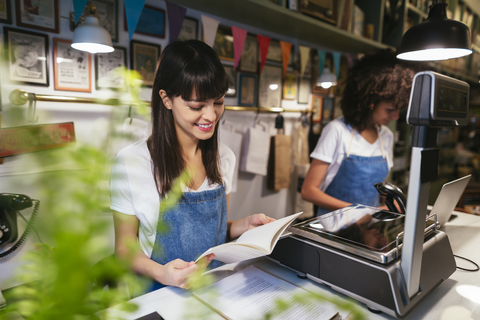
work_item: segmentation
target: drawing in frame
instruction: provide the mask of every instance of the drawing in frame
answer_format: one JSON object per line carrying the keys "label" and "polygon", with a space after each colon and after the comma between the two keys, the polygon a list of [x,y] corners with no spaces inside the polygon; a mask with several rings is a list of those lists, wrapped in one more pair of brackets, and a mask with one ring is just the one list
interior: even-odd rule
{"label": "drawing in frame", "polygon": [[0,0],[0,23],[12,24],[12,17],[11,4],[11,0]]}
{"label": "drawing in frame", "polygon": [[267,54],[266,60],[274,62],[282,63],[283,60],[282,55],[282,51],[280,43],[278,40],[271,40],[269,46]]}
{"label": "drawing in frame", "polygon": [[312,114],[312,122],[317,123],[321,122],[323,114],[323,96],[321,95],[316,94],[312,94],[311,108]]}
{"label": "drawing in frame", "polygon": [[[165,33],[166,17],[165,10],[148,5],[144,5],[143,9],[134,32],[136,33],[163,39],[165,38]],[[125,15],[124,29],[128,32],[128,27]]]}
{"label": "drawing in frame", "polygon": [[239,106],[246,106],[257,107],[257,100],[258,76],[254,74],[239,73]]}
{"label": "drawing in frame", "polygon": [[322,120],[322,125],[325,125],[333,119],[334,113],[333,115],[334,109],[334,98],[326,97],[324,97],[323,100]]}
{"label": "drawing in frame", "polygon": [[298,98],[297,100],[298,104],[308,104],[308,100],[310,92],[310,88],[311,84],[310,83],[311,79],[309,78],[300,77],[298,81]]}
{"label": "drawing in frame", "polygon": [[111,90],[125,89],[126,85],[121,68],[127,68],[127,52],[126,48],[114,46],[115,51],[108,53],[97,53],[95,56],[95,77],[96,89],[113,89]]}
{"label": "drawing in frame", "polygon": [[213,48],[215,52],[216,52],[220,59],[230,61],[234,61],[233,37],[231,29],[232,28],[219,25],[217,31],[215,39]]}
{"label": "drawing in frame", "polygon": [[227,97],[236,97],[237,95],[237,71],[232,67],[234,66],[224,65],[225,70],[227,75],[228,83],[229,86],[227,91],[225,95]]}
{"label": "drawing in frame", "polygon": [[287,72],[284,79],[283,88],[283,99],[288,100],[295,100],[297,96],[298,77],[296,73],[288,72]]}
{"label": "drawing in frame", "polygon": [[48,35],[34,32],[4,27],[4,44],[6,59],[8,66],[8,73],[11,81],[16,81],[34,85],[49,86],[48,66],[49,54],[49,39]]}
{"label": "drawing in frame", "polygon": [[260,75],[259,86],[259,106],[267,108],[277,108],[281,107],[282,91],[282,79],[283,71],[282,67],[278,66],[269,65],[265,65]]}
{"label": "drawing in frame", "polygon": [[37,1],[35,6],[33,0],[15,0],[16,8],[16,22],[17,26],[55,33],[59,33],[59,0],[49,0]]}
{"label": "drawing in frame", "polygon": [[91,0],[97,9],[97,13],[100,25],[107,30],[110,34],[113,42],[119,42],[118,21],[118,0]]}
{"label": "drawing in frame", "polygon": [[258,65],[258,58],[259,50],[257,37],[252,35],[247,35],[240,60],[239,66],[239,70],[245,72],[257,73]]}
{"label": "drawing in frame", "polygon": [[189,17],[185,17],[178,37],[177,40],[182,41],[191,40],[191,39],[195,40],[198,39],[198,20]]}
{"label": "drawing in frame", "polygon": [[152,87],[154,82],[155,70],[158,58],[161,50],[161,46],[156,44],[143,42],[134,40],[131,40],[130,45],[130,68],[138,72],[141,76],[143,80],[143,85]]}
{"label": "drawing in frame", "polygon": [[91,74],[92,67],[91,66],[91,54],[87,52],[77,50],[71,47],[72,41],[63,39],[53,38],[53,53],[54,75],[54,89],[57,90],[87,92],[91,92],[92,87]]}

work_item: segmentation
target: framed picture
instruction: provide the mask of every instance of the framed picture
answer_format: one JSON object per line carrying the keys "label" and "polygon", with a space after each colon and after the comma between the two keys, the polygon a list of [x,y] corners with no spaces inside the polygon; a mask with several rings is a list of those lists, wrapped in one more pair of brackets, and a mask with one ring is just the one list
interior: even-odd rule
{"label": "framed picture", "polygon": [[323,110],[323,96],[315,94],[312,94],[311,110],[312,112],[312,122],[317,123],[321,121],[322,120]]}
{"label": "framed picture", "polygon": [[298,104],[307,104],[310,92],[310,83],[311,79],[307,78],[299,78],[298,85]]}
{"label": "framed picture", "polygon": [[54,38],[53,43],[54,79],[54,89],[57,90],[76,91],[85,92],[91,92],[92,87],[91,76],[91,54],[83,51],[76,50],[70,46],[72,41],[68,40]]}
{"label": "framed picture", "polygon": [[34,32],[15,29],[4,26],[4,37],[6,61],[8,62],[8,72],[9,76],[12,81],[17,81],[35,85],[49,86],[48,68],[49,52],[49,39],[48,35]]}
{"label": "framed picture", "polygon": [[127,53],[126,48],[114,46],[115,51],[108,53],[97,53],[95,56],[95,71],[96,89],[111,89],[115,90],[120,89],[124,89],[126,84],[125,84],[122,72],[119,72],[119,68],[127,68]]}
{"label": "framed picture", "polygon": [[257,37],[252,35],[247,35],[242,53],[240,60],[239,67],[240,71],[248,72],[257,73],[258,61],[258,56],[259,52],[258,43]]}
{"label": "framed picture", "polygon": [[229,86],[228,90],[225,95],[227,97],[236,97],[237,95],[237,73],[233,67],[234,66],[230,66],[224,65],[224,66],[227,76]]}
{"label": "framed picture", "polygon": [[284,80],[283,87],[283,99],[288,100],[295,100],[297,96],[298,77],[296,73],[286,73]]}
{"label": "framed picture", "polygon": [[192,18],[186,17],[185,17],[178,37],[177,39],[181,41],[189,40],[194,39],[194,40],[198,39],[198,20]]}
{"label": "framed picture", "polygon": [[130,67],[131,69],[139,72],[143,80],[143,84],[146,86],[153,86],[156,65],[161,49],[160,45],[131,40],[130,45],[130,60],[131,58]]}
{"label": "framed picture", "polygon": [[311,16],[332,24],[336,25],[337,19],[337,10],[338,4],[336,0],[311,0],[307,1],[299,1],[300,12]]}
{"label": "framed picture", "polygon": [[282,51],[281,46],[279,41],[275,40],[271,40],[269,46],[267,54],[266,60],[275,62],[282,63]]}
{"label": "framed picture", "polygon": [[223,26],[218,26],[213,49],[216,52],[220,59],[230,61],[234,61],[233,37],[231,28]]}
{"label": "framed picture", "polygon": [[323,100],[322,122],[322,124],[326,124],[332,120],[334,115],[333,113],[334,109],[334,98],[324,97]]}
{"label": "framed picture", "polygon": [[283,68],[279,66],[265,65],[260,76],[259,91],[259,106],[269,108],[276,107],[281,107],[282,91],[282,82]]}
{"label": "framed picture", "polygon": [[248,106],[257,107],[257,90],[258,86],[257,84],[258,80],[258,76],[253,74],[244,74],[240,73],[239,78],[239,106]]}
{"label": "framed picture", "polygon": [[97,9],[97,13],[99,20],[99,24],[107,30],[110,34],[113,42],[119,42],[118,31],[118,0],[92,0],[95,5]]}
{"label": "framed picture", "polygon": [[[165,28],[166,18],[165,11],[162,9],[147,5],[145,5],[142,11],[135,30],[135,33],[151,36],[164,39],[165,37]],[[128,27],[125,15],[125,21],[124,25],[125,27],[125,31],[128,31]]]}
{"label": "framed picture", "polygon": [[0,0],[0,23],[12,24],[12,17],[11,4],[11,0]]}
{"label": "framed picture", "polygon": [[59,33],[59,0],[44,0],[40,1],[28,0],[15,0],[16,8],[16,22],[18,26],[44,31],[56,33]]}

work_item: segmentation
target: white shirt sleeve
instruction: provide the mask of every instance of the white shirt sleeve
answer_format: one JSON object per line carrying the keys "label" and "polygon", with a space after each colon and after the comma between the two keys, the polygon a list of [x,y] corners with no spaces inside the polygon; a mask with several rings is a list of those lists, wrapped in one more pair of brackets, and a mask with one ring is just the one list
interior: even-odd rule
{"label": "white shirt sleeve", "polygon": [[227,146],[225,144],[219,143],[220,170],[224,184],[225,188],[226,194],[230,193],[232,189],[233,179],[236,161],[235,153]]}
{"label": "white shirt sleeve", "polygon": [[129,215],[135,215],[130,188],[126,166],[123,160],[122,154],[121,153],[116,156],[113,164],[111,172],[110,181],[110,186],[111,204],[110,208],[115,211]]}
{"label": "white shirt sleeve", "polygon": [[311,157],[331,164],[334,160],[334,155],[338,152],[337,148],[343,144],[340,143],[341,139],[341,127],[339,127],[343,125],[339,120],[335,120],[328,123],[323,130],[318,142],[314,150],[310,155]]}

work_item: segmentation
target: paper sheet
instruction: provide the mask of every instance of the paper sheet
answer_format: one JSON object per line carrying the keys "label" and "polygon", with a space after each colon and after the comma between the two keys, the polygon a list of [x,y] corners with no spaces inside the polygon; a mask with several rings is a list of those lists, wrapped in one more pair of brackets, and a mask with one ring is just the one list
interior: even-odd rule
{"label": "paper sheet", "polygon": [[276,320],[281,319],[306,319],[329,320],[338,313],[338,307],[329,301],[320,301],[300,303],[293,301],[293,294],[308,293],[303,289],[252,266],[250,266],[242,270],[209,286],[197,291],[193,292],[194,296],[209,305],[221,314],[229,319],[235,320],[250,319],[263,319],[267,313],[276,311],[275,299],[281,299],[291,306],[285,311],[271,318]]}

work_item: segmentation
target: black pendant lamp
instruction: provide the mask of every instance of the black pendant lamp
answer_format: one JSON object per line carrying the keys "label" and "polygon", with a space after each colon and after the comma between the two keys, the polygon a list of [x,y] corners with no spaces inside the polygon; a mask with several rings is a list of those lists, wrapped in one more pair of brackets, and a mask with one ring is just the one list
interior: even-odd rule
{"label": "black pendant lamp", "polygon": [[436,3],[431,5],[427,20],[409,29],[403,36],[398,52],[397,58],[405,60],[418,61],[428,61],[443,60],[465,56],[472,53],[470,30],[464,23],[447,18],[446,13],[447,3]]}

